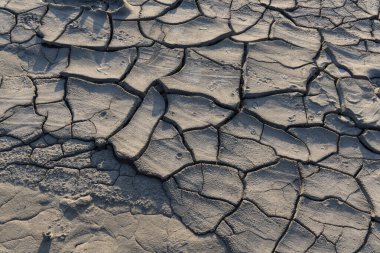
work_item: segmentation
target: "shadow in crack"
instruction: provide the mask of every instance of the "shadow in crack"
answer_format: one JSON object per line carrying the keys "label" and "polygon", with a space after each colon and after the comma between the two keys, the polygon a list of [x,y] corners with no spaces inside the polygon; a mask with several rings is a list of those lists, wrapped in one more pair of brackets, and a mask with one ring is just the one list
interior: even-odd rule
{"label": "shadow in crack", "polygon": [[43,240],[42,240],[39,248],[38,249],[37,253],[49,253],[50,251],[52,241],[50,237],[44,235]]}

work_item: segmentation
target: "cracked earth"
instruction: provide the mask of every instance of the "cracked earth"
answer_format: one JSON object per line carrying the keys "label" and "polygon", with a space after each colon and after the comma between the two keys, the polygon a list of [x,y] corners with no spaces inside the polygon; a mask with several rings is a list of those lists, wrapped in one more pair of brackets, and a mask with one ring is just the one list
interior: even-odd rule
{"label": "cracked earth", "polygon": [[0,253],[108,252],[127,253],[170,252],[325,253],[380,253],[380,25],[379,0],[29,0],[0,0]]}

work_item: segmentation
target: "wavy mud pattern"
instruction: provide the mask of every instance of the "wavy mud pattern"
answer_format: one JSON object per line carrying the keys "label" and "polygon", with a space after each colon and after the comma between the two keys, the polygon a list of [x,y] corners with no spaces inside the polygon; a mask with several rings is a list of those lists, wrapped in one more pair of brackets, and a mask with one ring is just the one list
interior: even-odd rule
{"label": "wavy mud pattern", "polygon": [[288,253],[375,253],[380,251],[380,27],[379,0],[85,0],[0,0],[0,253],[67,253],[71,252],[128,253],[232,252],[263,253],[269,252]]}

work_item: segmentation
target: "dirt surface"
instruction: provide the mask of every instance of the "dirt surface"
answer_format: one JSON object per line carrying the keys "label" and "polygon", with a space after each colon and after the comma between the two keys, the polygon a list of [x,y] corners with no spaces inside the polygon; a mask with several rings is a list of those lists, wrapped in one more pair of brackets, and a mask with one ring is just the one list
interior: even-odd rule
{"label": "dirt surface", "polygon": [[295,253],[375,253],[380,251],[380,30],[379,0],[93,0],[0,0],[0,253],[67,253],[72,252],[127,253],[154,252],[163,253],[198,252]]}

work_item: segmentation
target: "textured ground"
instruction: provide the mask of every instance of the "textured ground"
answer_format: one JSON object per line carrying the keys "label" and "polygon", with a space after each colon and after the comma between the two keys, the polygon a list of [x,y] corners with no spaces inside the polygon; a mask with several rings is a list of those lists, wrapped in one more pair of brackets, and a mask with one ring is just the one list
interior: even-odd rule
{"label": "textured ground", "polygon": [[380,252],[380,28],[378,0],[125,0],[103,1],[71,0],[0,0],[0,253],[95,252],[103,253],[178,252],[317,253]]}

